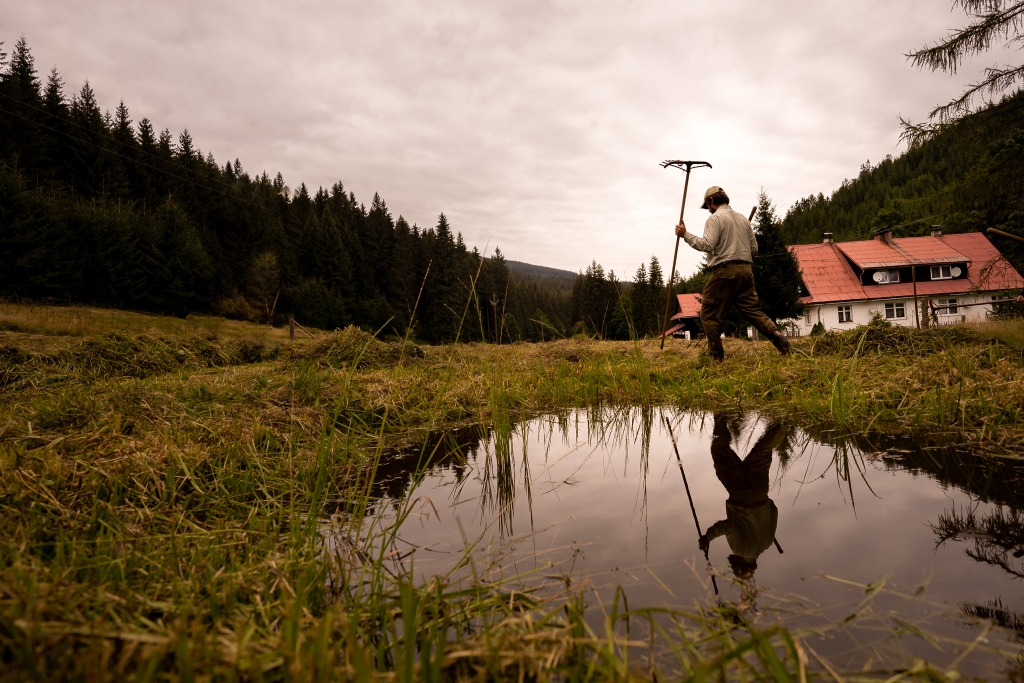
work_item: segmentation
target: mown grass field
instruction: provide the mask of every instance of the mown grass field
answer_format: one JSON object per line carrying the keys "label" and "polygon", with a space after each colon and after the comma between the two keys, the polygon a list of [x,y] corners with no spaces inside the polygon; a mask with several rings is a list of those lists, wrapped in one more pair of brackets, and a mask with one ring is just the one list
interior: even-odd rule
{"label": "mown grass field", "polygon": [[[468,581],[441,577],[424,585],[385,568],[391,532],[365,524],[374,462],[395,447],[423,443],[430,431],[459,424],[504,425],[548,411],[597,405],[673,405],[696,409],[759,410],[801,425],[857,431],[912,431],[926,438],[942,431],[1006,455],[1024,448],[1024,368],[1020,322],[915,331],[879,326],[795,341],[796,353],[783,359],[766,343],[726,340],[727,362],[714,366],[695,344],[671,340],[661,352],[656,341],[606,343],[582,338],[539,344],[425,346],[379,341],[355,329],[289,341],[287,331],[199,316],[186,320],[102,310],[4,304],[0,309],[0,635],[0,678],[7,680],[293,680],[604,679],[651,678],[656,664],[635,655],[646,648],[669,654],[657,664],[658,678],[807,680],[809,661],[797,634],[749,627],[735,610],[707,607],[658,617],[607,604],[604,632],[587,626],[582,590],[570,582],[559,596],[534,597],[518,577],[479,575]],[[885,676],[940,676],[927,663],[917,662]],[[330,518],[347,542],[326,549],[322,529]],[[624,625],[644,621],[650,625],[642,639]]]}

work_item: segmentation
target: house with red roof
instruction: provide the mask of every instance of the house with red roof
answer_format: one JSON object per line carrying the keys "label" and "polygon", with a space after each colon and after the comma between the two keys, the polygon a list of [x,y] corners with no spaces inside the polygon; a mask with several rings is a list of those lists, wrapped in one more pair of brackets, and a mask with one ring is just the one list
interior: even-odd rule
{"label": "house with red roof", "polygon": [[1024,287],[1024,279],[980,232],[946,235],[934,227],[930,236],[893,238],[890,231],[883,231],[870,240],[834,243],[831,233],[826,233],[822,243],[789,246],[800,267],[804,290],[801,301],[805,306],[805,317],[794,322],[801,335],[807,334],[820,321],[826,330],[841,330],[866,323],[876,314],[893,323],[908,326],[929,323],[933,311],[940,324],[985,320],[993,312],[991,301],[1005,298],[1009,292],[1014,296]]}
{"label": "house with red roof", "polygon": [[674,324],[665,334],[680,338],[695,339],[700,328],[699,315],[701,303],[700,294],[694,293],[676,294],[679,310],[672,318]]}

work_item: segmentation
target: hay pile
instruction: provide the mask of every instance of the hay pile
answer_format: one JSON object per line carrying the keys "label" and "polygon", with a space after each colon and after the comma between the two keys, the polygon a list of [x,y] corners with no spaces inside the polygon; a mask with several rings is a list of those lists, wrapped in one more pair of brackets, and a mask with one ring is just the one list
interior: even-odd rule
{"label": "hay pile", "polygon": [[841,351],[844,357],[852,357],[860,344],[860,353],[883,353],[899,355],[918,356],[940,353],[951,349],[990,341],[987,336],[975,330],[960,325],[931,327],[922,330],[881,322],[872,323],[842,332],[829,331],[814,339],[810,347],[811,356],[834,355]]}
{"label": "hay pile", "polygon": [[598,343],[588,339],[583,340],[577,338],[547,342],[541,347],[541,353],[548,360],[553,362],[564,361],[574,364],[584,362],[594,355],[595,347]]}
{"label": "hay pile", "polygon": [[279,350],[276,345],[265,345],[259,342],[242,340],[217,341],[195,337],[163,337],[144,334],[135,335],[113,332],[98,338],[84,340],[54,353],[28,353],[16,346],[6,345],[0,348],[0,386],[10,386],[26,380],[29,376],[92,379],[103,377],[128,377],[143,378],[185,369],[191,370],[248,364],[278,358]]}
{"label": "hay pile", "polygon": [[350,367],[367,368],[387,367],[395,365],[402,359],[406,361],[424,357],[424,351],[411,343],[407,344],[382,341],[355,326],[349,326],[318,339],[310,345],[294,350],[293,358],[313,361],[320,365],[337,369]]}

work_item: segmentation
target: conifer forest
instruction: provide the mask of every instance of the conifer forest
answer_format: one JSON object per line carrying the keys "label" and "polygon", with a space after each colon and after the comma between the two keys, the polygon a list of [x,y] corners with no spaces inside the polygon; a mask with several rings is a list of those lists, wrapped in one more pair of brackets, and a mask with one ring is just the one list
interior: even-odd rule
{"label": "conifer forest", "polygon": [[[389,335],[410,332],[425,342],[546,340],[582,333],[612,340],[659,334],[667,278],[656,256],[625,282],[594,261],[573,280],[510,269],[499,247],[489,255],[467,245],[442,212],[432,227],[412,226],[377,194],[366,207],[339,181],[329,188],[289,187],[281,174],[249,173],[238,159],[221,163],[200,148],[186,128],[175,135],[146,118],[135,121],[123,100],[111,111],[101,104],[87,81],[73,93],[56,69],[39,75],[29,46],[23,37],[6,53],[0,43],[0,288],[4,296],[63,303],[81,303],[179,315],[194,311],[280,324],[292,316],[302,324],[331,330],[353,324]],[[799,200],[780,218],[766,195],[761,196],[755,225],[762,248],[755,265],[766,307],[773,320],[798,315],[799,274],[784,245],[820,241],[822,232],[833,232],[837,240],[863,239],[879,227],[893,228],[896,236],[925,234],[933,223],[952,233],[995,227],[1024,236],[1024,152],[1021,144],[1024,96],[1018,93],[951,123],[905,128],[908,151],[873,164],[868,161],[828,197],[821,193]],[[700,292],[709,274],[701,267],[689,277],[676,278],[675,292]],[[1013,243],[999,246],[1019,266],[1024,256]]]}
{"label": "conifer forest", "polygon": [[570,327],[568,295],[511,274],[498,247],[486,258],[467,244],[442,213],[434,226],[420,228],[393,214],[382,197],[374,195],[368,208],[340,183],[312,191],[303,184],[290,190],[281,174],[249,173],[238,159],[221,163],[200,149],[186,128],[176,135],[144,117],[135,122],[123,100],[111,112],[101,104],[87,81],[73,93],[54,68],[45,78],[38,73],[24,37],[0,58],[0,292],[7,296],[184,315],[191,311],[218,313],[233,318],[280,323],[292,315],[300,324],[328,329],[351,325],[403,335],[412,320],[415,336],[423,341],[544,339],[565,334]]}
{"label": "conifer forest", "polygon": [[[971,114],[950,122],[919,125],[905,124],[903,138],[909,143],[907,151],[895,157],[890,155],[875,163],[864,161],[857,176],[843,182],[829,197],[822,192],[799,200],[789,210],[782,223],[782,234],[787,244],[820,242],[823,232],[832,232],[837,241],[866,239],[878,228],[891,228],[895,237],[927,235],[931,225],[940,225],[945,233],[981,231],[991,226],[1024,237],[1024,92],[1018,91]],[[1013,242],[1001,241],[998,248],[1020,268],[1024,263],[1024,251]]]}

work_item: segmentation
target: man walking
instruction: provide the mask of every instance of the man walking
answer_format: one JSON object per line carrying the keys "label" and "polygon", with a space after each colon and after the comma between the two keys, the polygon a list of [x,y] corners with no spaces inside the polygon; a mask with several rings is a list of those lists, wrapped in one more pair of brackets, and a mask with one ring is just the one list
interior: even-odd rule
{"label": "man walking", "polygon": [[698,541],[701,551],[707,551],[713,539],[724,535],[732,552],[728,559],[737,577],[743,579],[751,578],[757,567],[757,558],[774,544],[778,521],[778,509],[769,496],[769,476],[773,452],[786,440],[788,429],[776,423],[769,426],[745,458],[741,459],[731,446],[732,437],[726,414],[715,414],[711,452],[716,475],[725,487],[729,495],[726,505],[726,519],[714,523]]}
{"label": "man walking", "polygon": [[700,318],[707,338],[710,356],[716,361],[724,360],[724,348],[721,341],[722,319],[730,304],[734,305],[740,313],[784,355],[789,353],[791,346],[768,317],[762,312],[755,288],[752,270],[752,259],[758,248],[755,236],[749,221],[745,217],[731,209],[728,196],[720,186],[712,186],[706,191],[702,208],[709,210],[712,215],[705,224],[703,238],[688,233],[682,221],[675,229],[676,235],[683,238],[692,248],[708,253],[707,262],[713,273],[701,295]]}

